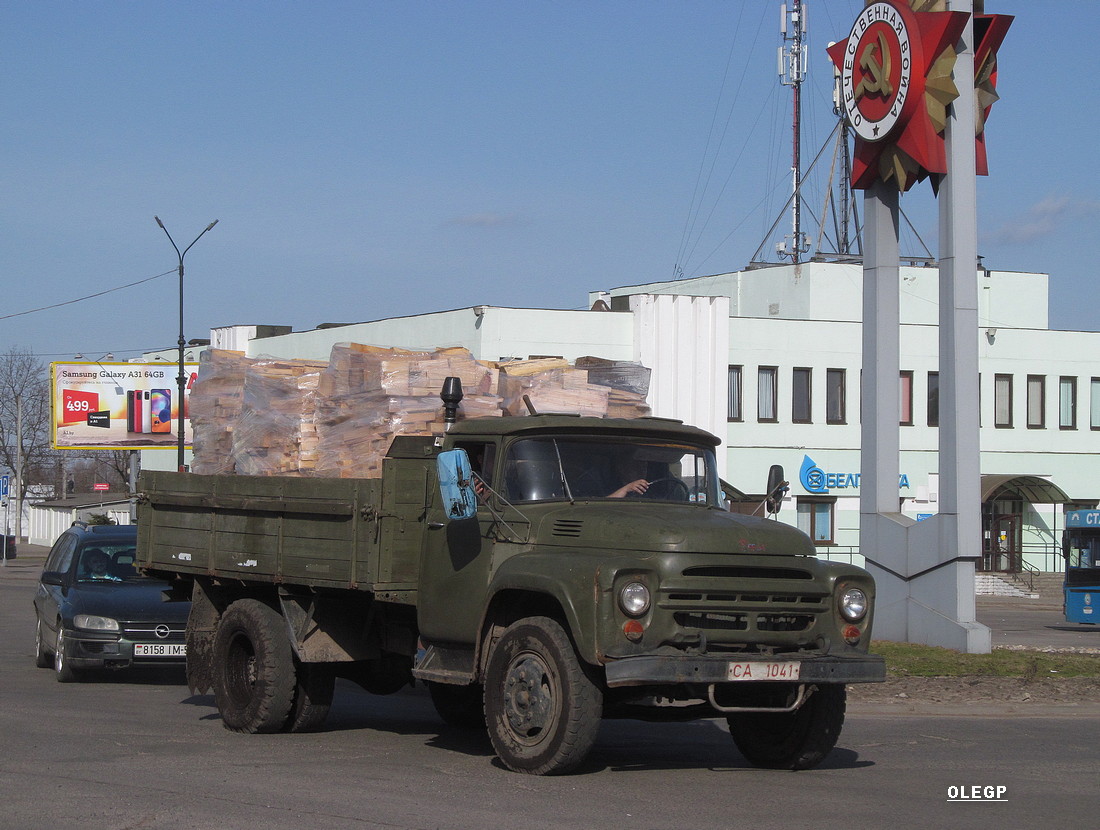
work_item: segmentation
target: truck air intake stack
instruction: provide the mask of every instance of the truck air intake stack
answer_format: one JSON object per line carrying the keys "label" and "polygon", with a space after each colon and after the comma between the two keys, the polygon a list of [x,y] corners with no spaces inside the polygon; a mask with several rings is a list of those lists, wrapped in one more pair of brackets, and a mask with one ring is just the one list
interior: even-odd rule
{"label": "truck air intake stack", "polygon": [[450,426],[456,423],[458,407],[463,397],[461,381],[458,377],[450,376],[445,379],[440,396],[444,406],[444,415],[445,431],[449,430]]}

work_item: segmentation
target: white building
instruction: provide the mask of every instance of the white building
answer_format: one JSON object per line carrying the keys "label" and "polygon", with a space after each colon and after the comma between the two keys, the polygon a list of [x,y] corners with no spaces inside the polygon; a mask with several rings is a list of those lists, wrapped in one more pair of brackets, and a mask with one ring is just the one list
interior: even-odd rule
{"label": "white building", "polygon": [[[713,276],[629,286],[589,295],[589,312],[484,306],[293,333],[272,327],[229,327],[212,330],[212,347],[242,350],[250,356],[326,359],[334,342],[353,342],[416,349],[461,345],[483,360],[530,356],[598,357],[639,361],[653,370],[649,401],[655,415],[679,418],[725,437],[724,477],[743,492],[762,492],[770,464],[784,464],[792,486],[781,519],[797,523],[815,539],[823,556],[863,563],[858,551],[862,268],[858,265],[814,262],[761,268]],[[1092,474],[1100,447],[1100,333],[1049,331],[1047,315],[1047,274],[979,270],[980,403],[983,534],[970,555],[982,555],[984,570],[1061,570],[1059,551],[1064,509],[1098,504],[1100,487]],[[933,267],[901,267],[901,477],[898,494],[901,512],[917,519],[937,513],[938,271]],[[144,454],[143,465],[173,467],[175,462]]]}

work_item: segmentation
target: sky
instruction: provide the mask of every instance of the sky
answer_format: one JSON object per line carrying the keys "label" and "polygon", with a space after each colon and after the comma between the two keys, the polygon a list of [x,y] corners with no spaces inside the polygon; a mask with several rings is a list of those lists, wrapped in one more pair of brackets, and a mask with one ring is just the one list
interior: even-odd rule
{"label": "sky", "polygon": [[[178,255],[153,218],[159,216],[182,251],[214,219],[219,223],[185,255],[185,337],[208,337],[210,327],[239,324],[291,325],[296,330],[480,305],[583,309],[592,290],[742,269],[762,245],[770,254],[790,222],[768,235],[791,189],[791,93],[778,83],[779,0],[562,0],[409,2],[65,2],[0,0],[0,350],[27,348],[46,362],[112,354],[119,360],[176,345],[179,325]],[[1093,276],[1100,198],[1095,145],[1100,126],[1095,88],[1100,3],[1046,0],[988,0],[986,12],[1016,15],[1000,55],[999,94],[986,130],[990,176],[978,180],[979,252],[989,269],[1050,273],[1050,325],[1057,329],[1100,330]],[[809,0],[809,74],[803,89],[803,166],[823,154],[807,185],[807,202],[819,216],[832,152],[832,72],[824,47],[847,36],[861,0]],[[904,253],[936,252],[936,206],[927,182],[902,196],[902,209],[918,231],[903,234]]]}

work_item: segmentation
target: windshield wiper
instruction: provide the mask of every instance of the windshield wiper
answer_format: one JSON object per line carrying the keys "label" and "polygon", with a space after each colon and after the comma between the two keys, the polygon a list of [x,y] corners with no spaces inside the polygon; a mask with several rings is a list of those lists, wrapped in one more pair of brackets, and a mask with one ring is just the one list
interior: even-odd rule
{"label": "windshield wiper", "polygon": [[572,505],[574,500],[564,471],[564,468],[557,441],[557,439],[552,439],[552,441],[557,459],[560,479],[564,490],[565,495]]}

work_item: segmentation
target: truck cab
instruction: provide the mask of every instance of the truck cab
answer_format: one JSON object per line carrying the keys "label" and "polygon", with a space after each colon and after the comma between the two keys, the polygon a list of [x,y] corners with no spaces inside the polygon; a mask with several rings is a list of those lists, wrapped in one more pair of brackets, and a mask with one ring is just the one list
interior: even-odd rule
{"label": "truck cab", "polygon": [[[860,568],[817,560],[811,539],[797,529],[775,521],[730,512],[723,501],[715,461],[716,437],[678,422],[652,418],[622,420],[543,415],[456,423],[446,437],[439,464],[445,468],[458,453],[468,461],[474,510],[468,518],[451,518],[453,505],[436,492],[428,503],[417,613],[423,652],[413,674],[433,684],[483,685],[486,717],[491,717],[493,689],[517,680],[494,675],[493,658],[513,626],[534,618],[555,623],[564,632],[579,662],[580,673],[594,678],[605,714],[643,714],[647,717],[728,716],[732,730],[764,713],[793,715],[829,697],[830,719],[843,712],[844,683],[883,680],[883,660],[868,655],[874,592],[872,577]],[[498,726],[506,732],[525,719],[518,712],[497,712]],[[779,765],[809,766],[801,747],[779,759]],[[741,751],[757,752],[750,735]],[[527,691],[528,697],[547,687],[544,683]],[[436,689],[441,698],[453,690]]]}

